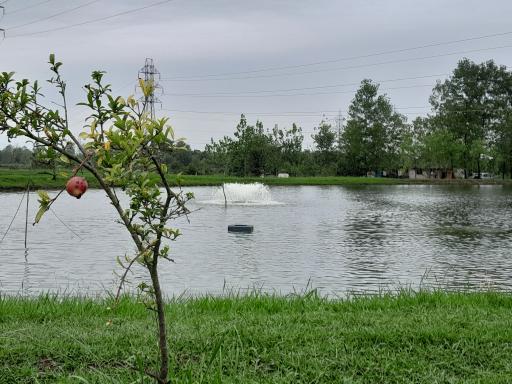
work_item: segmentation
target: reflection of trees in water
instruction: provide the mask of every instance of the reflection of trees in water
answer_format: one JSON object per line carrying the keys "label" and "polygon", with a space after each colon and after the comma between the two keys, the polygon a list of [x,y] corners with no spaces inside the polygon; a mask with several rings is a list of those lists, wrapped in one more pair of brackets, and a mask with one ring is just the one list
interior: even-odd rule
{"label": "reflection of trees in water", "polygon": [[510,213],[503,206],[503,196],[499,190],[482,190],[478,187],[462,188],[456,193],[445,193],[446,198],[427,212],[431,229],[428,241],[436,251],[433,255],[431,277],[428,283],[435,283],[444,288],[466,288],[475,289],[494,284],[499,288],[506,286],[505,282],[510,281],[511,267],[508,252],[512,243],[512,228],[510,224]]}
{"label": "reflection of trees in water", "polygon": [[441,261],[425,275],[422,281],[422,287],[429,289],[458,290],[504,290],[510,291],[510,282],[512,278],[512,270],[505,268],[492,268],[484,267],[478,260],[465,260],[465,264],[453,264],[446,261]]}
{"label": "reflection of trees in water", "polygon": [[391,282],[395,276],[392,271],[395,261],[395,256],[389,250],[391,232],[396,223],[386,214],[387,207],[380,206],[372,209],[368,205],[375,205],[376,201],[371,199],[371,204],[363,204],[360,209],[354,209],[346,212],[346,216],[343,227],[346,270],[343,277],[347,282],[347,286],[359,287],[363,290],[377,290],[380,285]]}
{"label": "reflection of trees in water", "polygon": [[512,269],[506,250],[512,246],[512,230],[507,196],[500,190],[491,189],[485,190],[473,187],[416,186],[390,189],[372,188],[344,189],[345,196],[353,202],[352,209],[346,211],[345,223],[347,279],[354,281],[351,285],[357,285],[359,281],[369,283],[376,280],[396,282],[398,276],[420,274],[431,267],[431,271],[424,283],[434,283],[441,287],[470,287],[474,289],[490,285],[493,281],[498,288],[509,285]]}
{"label": "reflection of trees in water", "polygon": [[450,249],[456,249],[461,246],[467,250],[493,244],[495,241],[508,240],[512,231],[509,214],[503,207],[496,195],[480,194],[478,189],[474,189],[462,194],[453,194],[442,203],[432,209],[429,214],[432,225],[432,239],[442,245]]}
{"label": "reflection of trees in water", "polygon": [[[190,225],[179,224],[187,234],[172,246],[177,264],[164,264],[166,291],[180,293],[189,288],[195,293],[219,291],[224,279],[230,287],[245,288],[264,282],[264,289],[282,289],[285,293],[293,286],[303,288],[310,277],[314,287],[322,288],[325,293],[361,290],[395,288],[401,284],[410,284],[417,287],[423,274],[431,270],[424,283],[435,283],[442,288],[479,288],[493,282],[500,288],[512,286],[512,260],[509,255],[512,244],[512,211],[510,191],[495,187],[488,190],[471,187],[462,189],[442,186],[418,186],[382,187],[349,187],[301,187],[297,190],[280,187],[275,191],[276,199],[290,202],[281,206],[265,208],[237,208],[209,207],[198,212]],[[111,272],[115,265],[104,262],[105,258],[86,253],[67,256],[69,263],[60,263],[68,243],[66,229],[62,227],[62,233],[57,233],[58,247],[46,240],[48,232],[33,232],[29,240],[40,248],[31,248],[24,278],[23,250],[6,252],[16,261],[0,272],[0,289],[21,292],[21,280],[24,291],[37,292],[69,286],[76,289],[75,281],[88,283],[87,291],[91,293],[95,283],[84,279],[82,271],[91,270],[104,281],[112,276]],[[117,254],[124,249],[125,240],[114,225],[104,226],[107,215],[97,220],[86,211],[78,212],[84,223],[90,223],[80,249],[97,251],[98,243],[107,238],[116,243],[96,255]],[[225,229],[228,224],[249,221],[255,225],[255,232],[249,236],[228,234]],[[23,244],[22,229],[9,237],[9,244]],[[12,201],[18,201],[18,195],[12,194]],[[133,284],[138,280],[134,275]]]}
{"label": "reflection of trees in water", "polygon": [[347,197],[354,202],[352,209],[345,212],[345,218],[344,228],[346,239],[347,278],[352,286],[368,286],[374,289],[379,287],[383,289],[400,285],[417,284],[430,264],[432,250],[425,247],[427,221],[428,217],[422,213],[423,208],[432,204],[432,200],[439,199],[439,196],[428,196],[429,188],[421,186],[385,186],[380,188],[351,189]]}

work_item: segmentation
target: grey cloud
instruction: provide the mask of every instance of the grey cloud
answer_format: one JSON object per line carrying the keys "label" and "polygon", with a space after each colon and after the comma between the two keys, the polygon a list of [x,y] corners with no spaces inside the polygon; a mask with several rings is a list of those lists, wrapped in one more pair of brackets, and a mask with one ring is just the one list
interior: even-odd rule
{"label": "grey cloud", "polygon": [[[0,70],[14,70],[24,77],[43,80],[48,77],[47,54],[54,51],[63,62],[72,102],[78,102],[83,95],[81,87],[94,69],[104,69],[115,90],[125,95],[133,93],[137,71],[143,64],[145,57],[153,57],[163,76],[168,78],[243,71],[261,68],[291,65],[365,54],[511,30],[508,16],[512,11],[512,2],[504,0],[480,1],[445,0],[425,1],[395,0],[338,1],[334,0],[303,1],[299,0],[252,1],[246,0],[177,0],[167,4],[102,22],[25,38],[7,38],[0,46]],[[389,79],[451,72],[460,56],[447,56],[409,62],[283,77],[215,81],[162,82],[167,94],[230,92],[237,93],[260,90],[307,87],[348,82],[359,82],[362,78]],[[346,110],[353,95],[344,93],[331,95],[214,98],[205,98],[165,95],[161,97],[165,109],[226,112],[271,112],[304,111],[319,112],[313,116],[293,117],[248,115],[251,122],[260,117],[268,128],[276,124],[290,126],[293,121],[301,124],[308,138],[322,117],[321,111]],[[231,133],[239,117],[235,115],[179,113],[170,115],[178,135],[187,137],[194,147],[201,147],[212,137],[217,138]],[[65,15],[15,31],[20,33],[37,31],[92,19],[148,4],[154,1],[114,0],[100,2]],[[317,68],[334,68],[350,65],[361,65],[388,60],[425,56],[508,44],[512,44],[512,36],[495,38],[325,65]],[[429,85],[436,82],[432,79],[382,84],[382,90],[395,86],[422,85],[427,87],[387,90],[388,94],[397,107],[421,106],[428,107]],[[30,11],[6,16],[0,22],[0,26],[16,25],[83,4],[85,0],[62,1],[56,0]],[[500,64],[512,64],[510,48],[464,55],[478,61],[494,58]],[[85,110],[73,107],[72,115],[74,128],[78,130],[85,115]],[[7,6],[18,7],[37,1],[7,2]],[[408,110],[410,119],[415,116],[412,112],[427,113],[425,109]],[[6,144],[6,139],[0,136],[0,146]]]}

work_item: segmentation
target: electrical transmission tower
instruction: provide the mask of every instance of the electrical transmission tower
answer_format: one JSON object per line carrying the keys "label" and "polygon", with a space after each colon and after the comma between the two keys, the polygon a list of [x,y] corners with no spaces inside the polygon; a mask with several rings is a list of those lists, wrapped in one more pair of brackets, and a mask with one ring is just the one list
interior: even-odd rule
{"label": "electrical transmission tower", "polygon": [[163,93],[163,89],[159,83],[160,77],[160,73],[155,66],[152,58],[146,58],[144,67],[141,68],[138,73],[138,78],[144,80],[144,84],[151,84],[151,92],[147,96],[143,95],[140,99],[144,104],[145,111],[150,114],[151,119],[155,119],[155,103],[162,103],[155,95],[155,91],[159,90]]}
{"label": "electrical transmission tower", "polygon": [[337,117],[334,119],[336,123],[337,135],[338,144],[338,148],[341,149],[342,145],[342,141],[343,125],[344,119],[341,110],[337,112],[339,113],[338,114]]}

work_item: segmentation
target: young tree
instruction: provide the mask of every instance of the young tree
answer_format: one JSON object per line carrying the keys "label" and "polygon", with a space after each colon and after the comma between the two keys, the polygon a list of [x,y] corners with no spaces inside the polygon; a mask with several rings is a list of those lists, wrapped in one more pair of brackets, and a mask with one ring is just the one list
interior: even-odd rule
{"label": "young tree", "polygon": [[302,145],[304,137],[302,133],[302,129],[293,122],[292,128],[283,130],[276,125],[272,131],[273,139],[273,144],[279,154],[276,167],[280,168],[279,170],[287,171],[296,174],[298,170],[301,159]]}
{"label": "young tree", "polygon": [[317,128],[315,128],[315,133],[311,136],[317,149],[317,162],[322,174],[334,174],[335,170],[335,145],[337,140],[336,133],[330,124],[323,120],[322,120]]}
{"label": "young tree", "polygon": [[492,60],[478,65],[468,59],[463,59],[458,64],[451,77],[443,82],[438,82],[433,91],[430,101],[441,124],[452,132],[453,136],[463,144],[462,159],[465,176],[467,178],[469,168],[472,163],[478,164],[477,158],[481,155],[475,150],[475,143],[479,143],[477,147],[489,140],[496,129],[497,124],[504,119],[505,108],[502,101],[510,98],[510,75],[504,66],[497,66]]}
{"label": "young tree", "polygon": [[[194,196],[172,190],[166,178],[167,168],[159,160],[162,152],[173,148],[173,132],[166,119],[152,120],[144,103],[140,104],[131,96],[126,99],[112,96],[110,86],[103,83],[103,72],[95,71],[92,75],[93,82],[85,86],[87,93],[86,102],[81,104],[92,110],[86,125],[87,130],[80,134],[81,142],[69,126],[66,95],[66,83],[61,77],[59,70],[62,64],[56,61],[54,55],[50,55],[49,63],[53,74],[49,82],[57,87],[63,101],[63,109],[52,109],[42,104],[41,90],[37,81],[30,83],[26,78],[15,82],[13,73],[3,72],[0,77],[0,132],[7,134],[9,138],[24,137],[47,149],[60,153],[62,160],[76,164],[75,173],[80,168],[86,168],[98,182],[117,212],[120,220],[131,236],[136,252],[133,256],[120,261],[125,269],[116,295],[118,298],[127,273],[134,264],[139,263],[149,271],[151,285],[143,284],[139,287],[152,298],[150,307],[157,315],[159,356],[159,370],[146,370],[159,384],[168,383],[169,369],[169,357],[163,295],[160,284],[158,270],[159,260],[169,259],[169,247],[163,240],[176,240],[181,232],[168,226],[168,221],[189,213],[185,203]],[[51,199],[46,192],[40,192],[40,209],[36,217],[37,223],[60,194]],[[122,206],[114,186],[120,186],[129,198],[129,206]],[[141,80],[140,85],[146,99],[153,91],[153,84]],[[69,141],[77,147],[79,156],[70,150]]]}
{"label": "young tree", "polygon": [[395,111],[389,99],[384,95],[378,95],[379,85],[375,84],[370,80],[364,79],[349,108],[348,117],[345,129],[342,135],[342,146],[347,165],[353,174],[364,174],[369,171],[377,171],[387,169],[397,169],[399,165],[400,144],[406,119]]}
{"label": "young tree", "polygon": [[242,114],[239,122],[234,133],[234,138],[225,137],[217,142],[212,141],[206,148],[210,162],[214,161],[216,163],[224,161],[227,166],[226,171],[237,176],[258,176],[267,173],[274,173],[277,169],[276,159],[277,155],[277,148],[273,145],[272,138],[269,132],[264,131],[262,122],[257,121],[255,125],[249,125],[245,116]]}
{"label": "young tree", "polygon": [[208,166],[209,171],[208,173],[228,175],[230,171],[231,157],[231,148],[233,140],[230,137],[226,136],[217,142],[215,142],[212,138],[210,143],[205,145],[205,152],[206,162]]}
{"label": "young tree", "polygon": [[315,133],[311,136],[314,142],[317,149],[323,153],[327,153],[333,151],[336,139],[336,132],[333,130],[331,125],[326,122],[327,121],[322,120],[317,128],[315,128]]}
{"label": "young tree", "polygon": [[47,148],[47,147],[35,144],[34,146],[33,161],[33,165],[37,167],[42,167],[48,169],[52,177],[52,181],[57,179],[58,167],[59,163],[62,164],[59,160],[60,154],[52,148]]}

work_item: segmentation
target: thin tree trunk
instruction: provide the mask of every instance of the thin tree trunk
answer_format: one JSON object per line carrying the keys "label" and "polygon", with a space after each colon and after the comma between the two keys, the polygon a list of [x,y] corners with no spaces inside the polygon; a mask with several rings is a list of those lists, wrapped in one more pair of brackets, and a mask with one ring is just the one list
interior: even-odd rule
{"label": "thin tree trunk", "polygon": [[159,336],[158,334],[160,357],[160,371],[158,375],[158,382],[163,384],[168,382],[169,356],[166,331],[165,310],[162,293],[159,281],[157,266],[157,259],[155,259],[152,266],[149,269],[150,274],[154,291],[154,293],[157,313],[158,327]]}
{"label": "thin tree trunk", "polygon": [[464,148],[463,159],[464,175],[464,179],[466,179],[468,178],[467,165],[467,157],[468,147],[467,138],[467,134],[465,134],[464,137]]}

